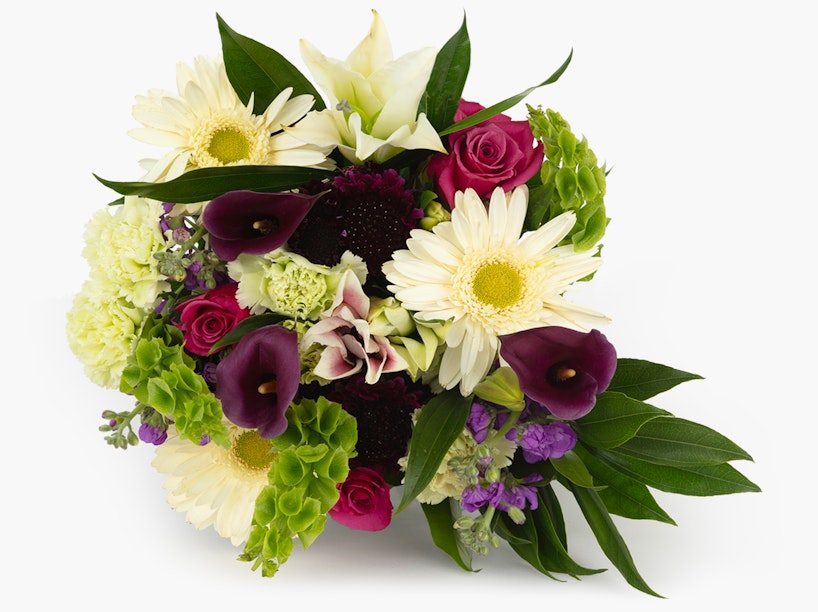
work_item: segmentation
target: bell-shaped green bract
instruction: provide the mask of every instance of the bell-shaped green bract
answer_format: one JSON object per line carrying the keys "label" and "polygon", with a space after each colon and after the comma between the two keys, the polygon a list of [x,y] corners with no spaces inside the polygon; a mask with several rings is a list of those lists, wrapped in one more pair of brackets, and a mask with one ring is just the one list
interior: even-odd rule
{"label": "bell-shaped green bract", "polygon": [[253,562],[253,570],[261,567],[263,576],[272,576],[289,557],[293,547],[293,540],[296,536],[304,548],[309,547],[323,530],[327,512],[337,503],[339,495],[337,485],[345,480],[349,471],[349,459],[354,456],[357,439],[357,425],[354,418],[343,410],[340,404],[329,401],[322,397],[315,401],[306,399],[290,406],[287,413],[288,427],[284,433],[271,441],[278,452],[270,468],[267,485],[257,497],[251,533],[240,560]]}
{"label": "bell-shaped green bract", "polygon": [[529,120],[534,136],[544,142],[546,157],[540,171],[539,180],[530,184],[529,212],[526,221],[527,228],[534,229],[570,209],[576,213],[576,222],[573,228],[560,244],[573,244],[576,251],[585,251],[595,246],[603,237],[609,220],[606,216],[604,202],[606,187],[606,169],[599,166],[597,158],[584,137],[580,141],[572,132],[569,124],[556,111],[528,106]]}
{"label": "bell-shaped green bract", "polygon": [[203,377],[195,372],[195,362],[183,351],[181,333],[175,328],[148,321],[122,374],[120,382],[120,391],[134,396],[137,401],[145,406],[149,406],[173,422],[180,437],[199,444],[205,436],[219,445],[229,448],[228,432],[223,422],[221,404],[208,387]]}

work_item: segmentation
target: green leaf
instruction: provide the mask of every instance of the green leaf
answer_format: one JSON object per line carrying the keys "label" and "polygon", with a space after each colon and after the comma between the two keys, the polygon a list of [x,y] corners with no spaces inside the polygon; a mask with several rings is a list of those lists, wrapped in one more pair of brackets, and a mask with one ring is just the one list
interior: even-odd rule
{"label": "green leaf", "polygon": [[321,180],[330,176],[331,172],[319,169],[284,166],[258,166],[247,165],[205,168],[189,171],[172,180],[161,183],[139,182],[120,182],[112,181],[93,175],[104,185],[123,195],[135,195],[172,203],[194,203],[207,201],[231,191],[248,190],[263,192],[275,192],[293,189],[313,180]]}
{"label": "green leaf", "polygon": [[454,527],[456,517],[453,511],[456,506],[456,502],[450,498],[437,504],[430,504],[424,503],[420,504],[428,523],[433,540],[436,546],[451,557],[462,569],[469,571],[473,571],[471,564],[471,551],[463,544]]}
{"label": "green leaf", "polygon": [[592,446],[602,448],[612,448],[622,444],[634,436],[645,423],[661,416],[670,416],[668,412],[664,410],[617,392],[605,391],[598,396],[593,410],[585,416],[573,422],[574,427],[580,439]]}
{"label": "green leaf", "polygon": [[291,97],[303,94],[310,94],[315,101],[312,109],[320,111],[325,108],[322,98],[310,81],[292,64],[276,51],[265,46],[252,39],[239,34],[232,30],[217,13],[217,19],[226,71],[231,84],[241,100],[247,104],[253,94],[254,104],[253,114],[261,115],[277,95],[289,86],[293,88]]}
{"label": "green leaf", "polygon": [[584,516],[603,552],[631,586],[645,593],[658,597],[662,597],[648,586],[637,570],[632,557],[621,535],[615,525],[605,506],[595,491],[570,484],[570,490],[574,496]]}
{"label": "green leaf", "polygon": [[683,382],[703,378],[698,375],[689,373],[663,365],[644,360],[621,358],[617,360],[617,369],[607,391],[615,391],[623,393],[635,399],[645,400],[670,389]]}
{"label": "green leaf", "polygon": [[520,102],[532,92],[540,87],[556,82],[567,68],[572,58],[573,51],[571,51],[566,59],[560,67],[547,79],[539,84],[529,88],[522,92],[471,115],[439,132],[440,137],[478,124],[512,107]]}
{"label": "green leaf", "polygon": [[[532,520],[538,536],[538,548],[540,560],[545,567],[554,567],[553,571],[564,573],[573,577],[596,574],[606,570],[586,568],[578,564],[569,556],[561,530],[557,529],[549,509],[552,502],[551,495],[546,494],[547,501],[542,497],[542,489],[539,494],[539,503],[536,510],[530,510],[526,520]],[[558,515],[559,522],[563,519],[561,511]],[[545,488],[553,494],[553,489],[549,486]]]}
{"label": "green leaf", "polygon": [[642,460],[617,452],[617,450],[589,449],[596,458],[611,467],[650,487],[671,493],[693,496],[711,496],[747,492],[757,492],[761,489],[729,464],[682,467],[661,465]]}
{"label": "green leaf", "polygon": [[589,488],[594,488],[594,484],[593,479],[580,457],[572,451],[568,451],[562,457],[548,459],[559,474],[578,486]]}
{"label": "green leaf", "polygon": [[452,444],[462,434],[473,400],[472,396],[463,397],[457,389],[450,389],[432,398],[421,410],[411,437],[408,459],[404,481],[402,497],[395,514],[399,513],[424,490],[434,475]]}
{"label": "green leaf", "polygon": [[231,330],[224,335],[220,340],[213,344],[209,354],[212,354],[222,348],[236,343],[247,334],[260,328],[279,323],[287,318],[286,316],[273,313],[265,313],[245,318],[242,320]]}
{"label": "green leaf", "polygon": [[540,555],[538,534],[530,517],[530,510],[525,510],[526,520],[522,525],[515,524],[506,513],[500,513],[495,529],[498,536],[506,540],[514,552],[538,571],[555,580],[560,580],[550,572],[556,569],[549,570],[544,564]]}
{"label": "green leaf", "polygon": [[459,103],[470,67],[470,43],[465,16],[460,28],[438,52],[426,89],[422,104],[421,111],[426,113],[428,119],[434,128],[439,131],[444,127],[451,124]]}
{"label": "green leaf", "polygon": [[574,450],[582,459],[596,482],[607,486],[598,492],[601,499],[610,513],[632,519],[640,519],[653,520],[673,525],[677,523],[660,507],[647,487],[639,482],[598,460],[581,445],[577,445]]}
{"label": "green leaf", "polygon": [[712,465],[737,460],[752,460],[751,456],[725,436],[703,425],[679,418],[671,417],[660,417],[644,424],[633,438],[617,448],[617,452],[653,463],[682,467],[689,466]]}

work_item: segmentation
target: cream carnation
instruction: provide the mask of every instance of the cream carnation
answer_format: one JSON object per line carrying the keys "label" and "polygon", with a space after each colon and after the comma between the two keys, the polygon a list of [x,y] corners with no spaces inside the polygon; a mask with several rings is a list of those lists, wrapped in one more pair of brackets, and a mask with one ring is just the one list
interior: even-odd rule
{"label": "cream carnation", "polygon": [[132,351],[133,344],[146,313],[125,301],[112,295],[99,285],[89,280],[84,283],[80,292],[75,296],[71,310],[67,314],[67,332],[69,347],[84,366],[85,373],[92,382],[105,388],[118,388],[121,374]]}
{"label": "cream carnation", "polygon": [[100,210],[92,218],[87,226],[85,235],[86,245],[82,253],[91,267],[90,277],[100,284],[116,288],[116,296],[123,298],[139,308],[149,308],[154,305],[160,292],[168,290],[170,285],[159,271],[159,262],[153,254],[166,250],[167,244],[160,229],[159,220],[164,210],[159,202],[134,196],[125,198],[124,205],[116,208],[112,215],[107,208]]}

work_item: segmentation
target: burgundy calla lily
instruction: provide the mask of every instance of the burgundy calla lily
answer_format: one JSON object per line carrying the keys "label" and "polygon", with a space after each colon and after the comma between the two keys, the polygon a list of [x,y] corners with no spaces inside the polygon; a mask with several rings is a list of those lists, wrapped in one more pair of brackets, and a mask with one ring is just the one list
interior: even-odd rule
{"label": "burgundy calla lily", "polygon": [[300,366],[297,333],[278,325],[271,325],[255,330],[242,337],[233,350],[217,365],[215,395],[221,401],[224,414],[233,424],[250,429],[257,429],[261,438],[273,438],[284,432],[288,424],[285,413],[298,389],[300,378]]}
{"label": "burgundy calla lily", "polygon": [[502,336],[500,354],[517,375],[521,389],[527,396],[543,405],[555,416],[561,419],[572,420],[579,418],[590,412],[595,404],[597,395],[607,389],[616,368],[617,359],[614,347],[600,331],[592,330],[587,333],[557,326],[549,326],[530,329]]}
{"label": "burgundy calla lily", "polygon": [[284,245],[311,208],[313,203],[320,195],[309,195],[293,193],[263,193],[244,190],[229,192],[210,201],[202,212],[202,222],[210,235],[210,244],[214,252],[225,261],[232,261],[242,253],[257,254],[268,253]]}

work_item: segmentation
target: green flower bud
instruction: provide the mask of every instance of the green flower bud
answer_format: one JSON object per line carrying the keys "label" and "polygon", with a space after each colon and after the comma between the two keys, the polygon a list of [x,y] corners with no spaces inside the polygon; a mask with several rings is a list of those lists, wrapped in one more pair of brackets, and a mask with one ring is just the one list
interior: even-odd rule
{"label": "green flower bud", "polygon": [[474,390],[475,396],[498,405],[503,406],[515,412],[521,411],[525,406],[524,394],[520,388],[517,376],[509,366],[502,366],[493,372],[476,386]]}

